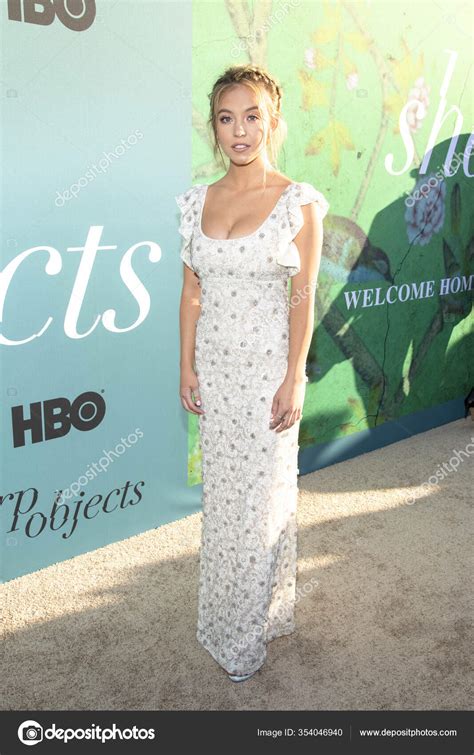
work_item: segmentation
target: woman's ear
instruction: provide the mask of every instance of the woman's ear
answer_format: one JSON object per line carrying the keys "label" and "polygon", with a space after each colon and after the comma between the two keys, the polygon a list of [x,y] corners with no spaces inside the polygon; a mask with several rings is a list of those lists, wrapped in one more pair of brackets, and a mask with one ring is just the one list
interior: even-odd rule
{"label": "woman's ear", "polygon": [[275,116],[272,116],[270,122],[272,132],[273,131],[276,129],[279,123],[279,118]]}

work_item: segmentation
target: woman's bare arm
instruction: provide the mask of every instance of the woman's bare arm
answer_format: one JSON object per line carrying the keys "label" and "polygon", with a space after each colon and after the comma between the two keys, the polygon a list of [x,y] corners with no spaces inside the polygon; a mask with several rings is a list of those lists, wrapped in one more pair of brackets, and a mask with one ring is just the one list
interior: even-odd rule
{"label": "woman's bare arm", "polygon": [[287,378],[297,382],[306,380],[305,371],[306,361],[314,330],[314,316],[315,292],[320,265],[323,237],[323,224],[315,202],[300,206],[305,223],[295,238],[295,242],[298,248],[300,260],[300,271],[291,278],[289,357],[288,361]]}
{"label": "woman's bare arm", "polygon": [[305,367],[314,327],[314,309],[315,291],[320,264],[323,236],[323,224],[316,206],[314,202],[301,206],[305,223],[294,240],[300,256],[300,271],[291,278],[291,292],[289,322],[289,348],[287,370],[284,380],[274,396],[271,410],[270,429],[280,432],[289,428],[302,417],[306,380]]}
{"label": "woman's bare arm", "polygon": [[198,380],[195,370],[195,345],[196,325],[200,315],[200,303],[201,293],[198,276],[183,262],[183,283],[180,304],[180,395],[184,409],[195,414],[204,414],[203,410],[199,408],[200,400]]}

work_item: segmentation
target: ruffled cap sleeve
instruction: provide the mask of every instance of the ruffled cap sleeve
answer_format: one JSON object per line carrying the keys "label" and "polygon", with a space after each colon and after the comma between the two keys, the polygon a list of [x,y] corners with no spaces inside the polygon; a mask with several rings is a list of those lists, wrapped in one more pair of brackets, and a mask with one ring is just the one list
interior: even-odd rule
{"label": "ruffled cap sleeve", "polygon": [[192,238],[196,222],[199,215],[198,201],[200,184],[192,187],[185,192],[175,196],[175,200],[181,212],[179,228],[179,232],[183,238],[180,253],[180,257],[187,266],[194,270],[192,259]]}
{"label": "ruffled cap sleeve", "polygon": [[289,186],[289,190],[283,204],[283,216],[280,225],[277,259],[278,263],[289,268],[290,278],[300,271],[300,260],[298,248],[293,240],[304,225],[304,219],[301,206],[315,201],[321,220],[325,217],[330,205],[322,193],[314,188],[309,182],[299,182]]}

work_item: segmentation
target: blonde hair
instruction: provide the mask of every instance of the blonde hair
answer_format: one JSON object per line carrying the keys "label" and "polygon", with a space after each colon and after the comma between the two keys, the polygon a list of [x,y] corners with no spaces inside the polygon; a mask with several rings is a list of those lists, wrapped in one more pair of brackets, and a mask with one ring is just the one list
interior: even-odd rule
{"label": "blonde hair", "polygon": [[[278,82],[260,66],[242,64],[230,67],[216,80],[211,92],[208,96],[210,101],[210,113],[208,123],[212,136],[211,140],[213,144],[213,155],[216,160],[219,152],[224,168],[227,168],[217,137],[217,113],[221,97],[226,90],[237,84],[242,84],[248,86],[256,93],[260,107],[265,100],[269,118],[267,144],[269,161],[276,169],[278,154],[287,134],[287,125],[281,114],[281,105],[282,93]],[[274,131],[271,130],[270,122],[273,117],[279,122]]]}

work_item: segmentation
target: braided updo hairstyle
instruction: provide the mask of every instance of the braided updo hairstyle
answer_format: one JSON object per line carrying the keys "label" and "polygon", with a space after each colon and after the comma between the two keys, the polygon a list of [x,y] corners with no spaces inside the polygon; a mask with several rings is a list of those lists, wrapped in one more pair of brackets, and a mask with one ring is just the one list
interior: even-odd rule
{"label": "braided updo hairstyle", "polygon": [[[219,102],[224,92],[229,88],[237,84],[241,84],[251,87],[256,94],[258,103],[264,115],[266,110],[268,117],[266,121],[268,129],[267,148],[268,158],[273,167],[276,167],[278,153],[287,135],[287,125],[281,114],[281,105],[282,93],[279,84],[269,73],[259,66],[247,64],[242,64],[230,67],[218,78],[214,84],[212,91],[208,96],[210,101],[210,113],[208,123],[212,136],[214,158],[216,159],[219,152],[224,167],[226,167],[223,155],[218,142],[216,125],[217,119],[216,114],[219,108]],[[271,120],[274,116],[278,120],[278,124],[274,131],[271,130]],[[261,106],[265,104],[266,108]]]}

